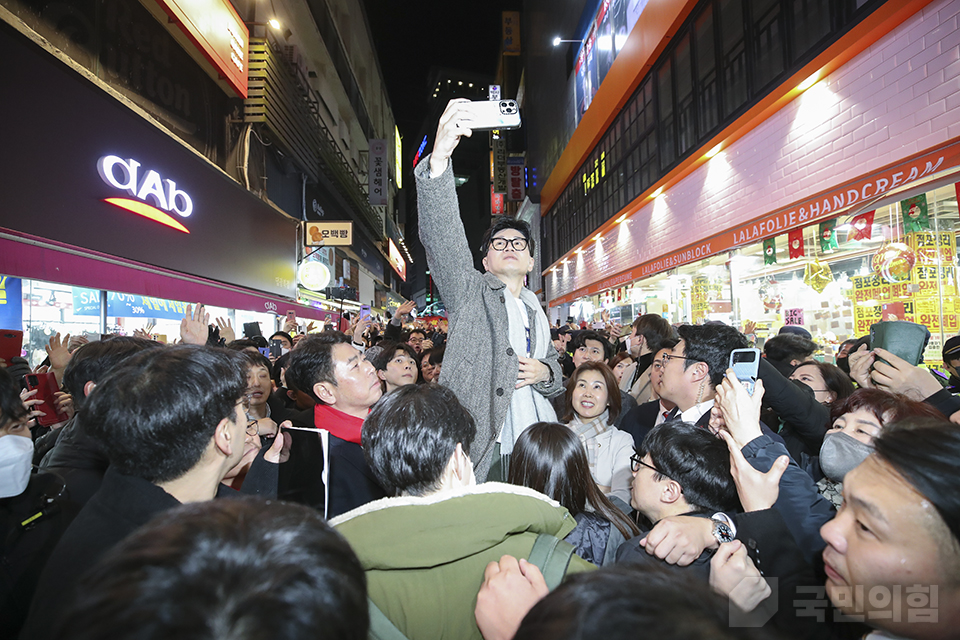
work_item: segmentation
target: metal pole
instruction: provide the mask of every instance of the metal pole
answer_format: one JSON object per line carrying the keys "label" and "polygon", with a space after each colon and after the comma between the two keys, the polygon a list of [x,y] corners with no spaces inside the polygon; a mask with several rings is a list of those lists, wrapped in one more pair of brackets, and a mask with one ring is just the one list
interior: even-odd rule
{"label": "metal pole", "polygon": [[100,334],[103,335],[107,333],[107,304],[108,294],[106,290],[100,290]]}

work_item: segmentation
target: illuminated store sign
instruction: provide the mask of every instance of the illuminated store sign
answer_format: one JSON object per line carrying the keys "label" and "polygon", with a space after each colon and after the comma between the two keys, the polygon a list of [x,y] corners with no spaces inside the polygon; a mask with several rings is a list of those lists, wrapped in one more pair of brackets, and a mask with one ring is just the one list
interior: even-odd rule
{"label": "illuminated store sign", "polygon": [[[141,163],[133,159],[123,159],[114,155],[108,155],[98,159],[97,168],[100,176],[104,182],[135,197],[136,200],[125,198],[106,198],[106,202],[186,233],[190,233],[188,229],[165,211],[173,213],[183,218],[189,217],[193,211],[193,203],[189,194],[178,188],[174,180],[164,179],[154,170],[146,170],[140,178]],[[146,201],[152,200],[152,205]]]}
{"label": "illuminated store sign", "polygon": [[145,0],[144,6],[160,20],[184,47],[220,85],[245,99],[248,94],[248,78],[246,65],[249,48],[249,30],[229,0]]}

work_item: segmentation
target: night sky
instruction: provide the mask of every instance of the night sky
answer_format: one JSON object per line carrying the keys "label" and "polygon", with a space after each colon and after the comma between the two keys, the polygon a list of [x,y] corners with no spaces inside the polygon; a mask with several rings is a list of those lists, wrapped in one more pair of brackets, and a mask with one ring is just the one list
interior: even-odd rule
{"label": "night sky", "polygon": [[500,43],[501,10],[520,10],[522,2],[517,0],[363,0],[397,126],[404,136],[415,135],[423,121],[428,94],[427,77],[432,65],[479,73],[493,74],[497,67],[497,56]]}

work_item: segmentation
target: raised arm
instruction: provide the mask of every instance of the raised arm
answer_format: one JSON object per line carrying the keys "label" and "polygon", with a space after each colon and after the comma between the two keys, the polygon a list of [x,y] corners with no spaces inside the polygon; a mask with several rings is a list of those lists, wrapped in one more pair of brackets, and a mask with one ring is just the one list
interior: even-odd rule
{"label": "raised arm", "polygon": [[425,250],[428,266],[449,314],[454,313],[460,302],[460,294],[464,291],[471,279],[479,278],[479,273],[474,269],[471,252],[460,216],[459,205],[450,158],[461,137],[473,135],[467,124],[468,114],[464,107],[469,101],[461,99],[450,100],[440,119],[433,153],[424,158],[414,171],[417,184],[419,225],[420,238]]}

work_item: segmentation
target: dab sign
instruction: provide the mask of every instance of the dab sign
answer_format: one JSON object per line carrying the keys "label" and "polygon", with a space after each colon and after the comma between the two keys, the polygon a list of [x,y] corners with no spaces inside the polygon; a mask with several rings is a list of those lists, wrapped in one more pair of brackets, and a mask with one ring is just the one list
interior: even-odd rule
{"label": "dab sign", "polygon": [[193,203],[191,197],[184,191],[178,188],[173,180],[162,178],[155,170],[147,170],[141,175],[141,163],[133,159],[123,159],[114,155],[108,155],[98,159],[97,168],[100,176],[104,182],[113,187],[126,192],[135,198],[106,198],[105,202],[160,223],[184,233],[190,233],[186,227],[169,213],[175,214],[181,218],[188,218],[193,212]]}

